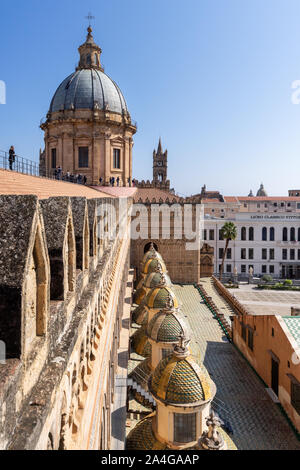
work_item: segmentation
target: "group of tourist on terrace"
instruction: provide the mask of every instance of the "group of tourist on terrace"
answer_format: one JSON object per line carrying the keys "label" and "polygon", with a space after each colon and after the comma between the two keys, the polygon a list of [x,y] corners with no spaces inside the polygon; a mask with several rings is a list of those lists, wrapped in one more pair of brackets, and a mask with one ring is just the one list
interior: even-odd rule
{"label": "group of tourist on terrace", "polygon": [[[7,158],[7,152],[3,152],[5,156],[3,159],[3,167],[7,169],[7,160],[9,169],[12,170],[24,173],[36,174],[38,176],[45,176],[41,175],[41,171],[37,164],[29,160],[25,160],[18,164],[18,157],[15,152],[14,146],[12,145],[9,150]],[[54,179],[64,181],[80,184],[87,185],[87,179],[86,175],[78,173],[76,174],[71,173],[70,171],[64,172],[61,166],[57,166],[53,170],[51,175]],[[100,186],[106,186],[117,187],[126,186],[125,182],[118,175],[117,177],[111,176],[108,183],[103,177],[99,177],[99,182]],[[136,180],[132,179],[129,176],[127,179],[127,184],[131,187],[136,187]],[[31,166],[35,166],[33,173]]]}
{"label": "group of tourist on terrace", "polygon": [[68,171],[64,173],[61,167],[59,166],[54,169],[53,175],[55,179],[79,184],[83,184],[85,185],[87,181],[87,177],[85,175],[79,174],[73,174]]}

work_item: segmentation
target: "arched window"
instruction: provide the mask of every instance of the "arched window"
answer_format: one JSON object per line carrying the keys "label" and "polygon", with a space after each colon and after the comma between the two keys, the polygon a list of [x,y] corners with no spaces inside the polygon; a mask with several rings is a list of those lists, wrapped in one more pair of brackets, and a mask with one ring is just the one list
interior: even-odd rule
{"label": "arched window", "polygon": [[156,244],[152,242],[148,242],[145,246],[144,249],[144,253],[146,253],[150,250],[151,244],[152,243],[154,247],[155,250],[158,251],[158,248]]}
{"label": "arched window", "polygon": [[241,240],[246,240],[246,227],[242,227],[241,230]]}
{"label": "arched window", "polygon": [[270,241],[274,241],[275,239],[275,234],[274,227],[270,227]]}
{"label": "arched window", "polygon": [[284,241],[288,241],[288,231],[286,227],[283,228],[282,240]]}
{"label": "arched window", "polygon": [[267,229],[268,228],[264,227],[262,229],[262,241],[267,241]]}
{"label": "arched window", "polygon": [[299,242],[300,240],[300,228],[298,228],[298,237],[297,238]]}
{"label": "arched window", "polygon": [[253,241],[254,239],[254,229],[253,227],[249,227],[249,241]]}
{"label": "arched window", "polygon": [[89,54],[87,54],[86,58],[86,62],[89,67],[91,64],[91,55]]}
{"label": "arched window", "polygon": [[290,241],[296,241],[295,234],[295,229],[293,226],[290,230]]}

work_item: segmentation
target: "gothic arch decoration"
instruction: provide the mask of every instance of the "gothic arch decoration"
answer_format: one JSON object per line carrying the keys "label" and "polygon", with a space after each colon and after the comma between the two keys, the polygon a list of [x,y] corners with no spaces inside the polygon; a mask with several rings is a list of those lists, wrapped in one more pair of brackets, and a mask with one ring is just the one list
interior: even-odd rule
{"label": "gothic arch decoration", "polygon": [[87,203],[88,209],[88,219],[90,236],[89,251],[90,257],[94,258],[94,260],[96,259],[97,255],[97,201],[96,199],[88,199]]}
{"label": "gothic arch decoration", "polygon": [[75,292],[76,258],[75,238],[72,215],[70,200],[68,197],[55,197],[40,201],[43,213],[45,224],[47,243],[49,252],[51,276],[50,293],[51,300],[65,300],[69,292]]}
{"label": "gothic arch decoration", "polygon": [[83,271],[88,268],[89,262],[89,237],[88,212],[86,199],[82,197],[72,197],[71,200],[72,212],[72,216],[74,228],[76,245],[76,268]]}
{"label": "gothic arch decoration", "polygon": [[47,324],[48,304],[49,282],[48,267],[46,250],[45,243],[42,237],[42,232],[40,224],[39,224],[36,230],[34,247],[33,250],[33,259],[35,268],[36,276],[36,336],[43,336],[46,334]]}
{"label": "gothic arch decoration", "polygon": [[[38,337],[46,335],[49,300],[49,262],[43,224],[38,201],[36,196],[0,196],[0,254],[1,258],[0,275],[0,294],[1,298],[0,313],[0,331],[5,331],[6,358],[19,358],[32,348],[32,340]],[[29,271],[32,275],[30,287],[28,277]]]}
{"label": "gothic arch decoration", "polygon": [[204,243],[200,251],[200,267],[201,277],[210,277],[213,275],[214,267],[214,251],[213,247],[212,247],[206,243]]}

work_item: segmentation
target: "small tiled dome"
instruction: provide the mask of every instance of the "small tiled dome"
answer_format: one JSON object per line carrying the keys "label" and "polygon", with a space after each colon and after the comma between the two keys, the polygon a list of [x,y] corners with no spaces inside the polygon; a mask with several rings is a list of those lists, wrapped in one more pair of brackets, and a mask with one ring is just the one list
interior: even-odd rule
{"label": "small tiled dome", "polygon": [[145,303],[148,308],[158,309],[162,309],[170,306],[170,302],[172,307],[177,308],[179,307],[178,301],[174,293],[170,287],[164,286],[166,287],[156,287],[152,289],[146,296]]}
{"label": "small tiled dome", "polygon": [[167,449],[167,444],[162,442],[158,441],[154,435],[152,427],[152,418],[155,414],[151,414],[139,422],[137,424],[130,432],[126,440],[126,450],[162,450]]}
{"label": "small tiled dome", "polygon": [[[136,426],[131,430],[127,437],[126,442],[126,450],[165,450],[169,449],[174,451],[173,447],[169,447],[167,443],[159,441],[155,436],[153,430],[153,420],[156,419],[156,413],[154,412],[138,422]],[[220,427],[218,427],[217,430],[222,437],[226,444],[227,450],[237,450],[236,446],[228,434]],[[197,444],[187,448],[190,450],[195,450],[199,451],[204,449],[197,442]]]}
{"label": "small tiled dome", "polygon": [[158,259],[163,260],[163,259],[159,252],[155,250],[154,246],[152,246],[145,254],[142,261],[143,266],[149,259]]}
{"label": "small tiled dome", "polygon": [[137,324],[142,325],[145,320],[147,321],[148,319],[148,314],[146,309],[145,308],[145,297],[140,304],[133,310],[132,315],[132,321],[136,323]]}
{"label": "small tiled dome", "polygon": [[144,265],[143,270],[143,274],[145,274],[146,275],[151,273],[157,271],[159,266],[161,267],[162,272],[167,272],[166,266],[163,260],[157,259],[148,259]]}
{"label": "small tiled dome", "polygon": [[148,338],[146,334],[146,326],[144,323],[132,336],[131,341],[132,347],[135,352],[139,355],[145,357],[149,357],[151,353],[151,345]]}
{"label": "small tiled dome", "polygon": [[139,287],[134,294],[133,299],[134,303],[138,305],[140,305],[146,294],[146,289],[143,287]]}
{"label": "small tiled dome", "polygon": [[194,404],[212,399],[214,395],[212,388],[212,382],[204,366],[200,367],[195,361],[191,355],[181,357],[174,354],[160,361],[153,374],[150,380],[149,388],[155,399],[158,399],[168,404],[184,405],[187,404]]}
{"label": "small tiled dome", "polygon": [[168,274],[164,272],[160,271],[158,272],[153,272],[147,275],[147,276],[144,281],[144,287],[151,289],[155,287],[157,287],[163,284],[170,288],[172,284],[171,280]]}
{"label": "small tiled dome", "polygon": [[180,318],[179,314],[174,310],[169,313],[163,310],[159,312],[152,318],[147,327],[147,333],[148,337],[157,342],[170,343],[174,343],[178,342],[181,336],[189,336],[189,331],[187,326],[183,318]]}

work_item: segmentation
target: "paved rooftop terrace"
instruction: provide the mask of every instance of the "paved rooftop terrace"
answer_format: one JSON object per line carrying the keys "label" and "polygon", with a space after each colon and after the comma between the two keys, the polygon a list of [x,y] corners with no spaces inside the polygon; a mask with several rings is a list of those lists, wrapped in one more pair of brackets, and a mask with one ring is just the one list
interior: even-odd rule
{"label": "paved rooftop terrace", "polygon": [[241,284],[238,289],[230,289],[230,291],[247,309],[251,313],[258,315],[274,314],[283,315],[291,315],[291,306],[300,308],[300,292],[265,290],[259,290],[254,287],[256,286],[245,284],[246,285]]}
{"label": "paved rooftop terrace", "polygon": [[195,341],[204,364],[217,386],[217,393],[215,401],[216,410],[220,413],[221,417],[228,420],[233,431],[232,439],[239,450],[300,450],[300,443],[277,405],[273,403],[266,391],[264,385],[235,347],[228,341],[219,325],[203,302],[196,288],[190,285],[180,286],[175,284],[174,291],[183,305],[182,309],[188,320],[195,337]]}

